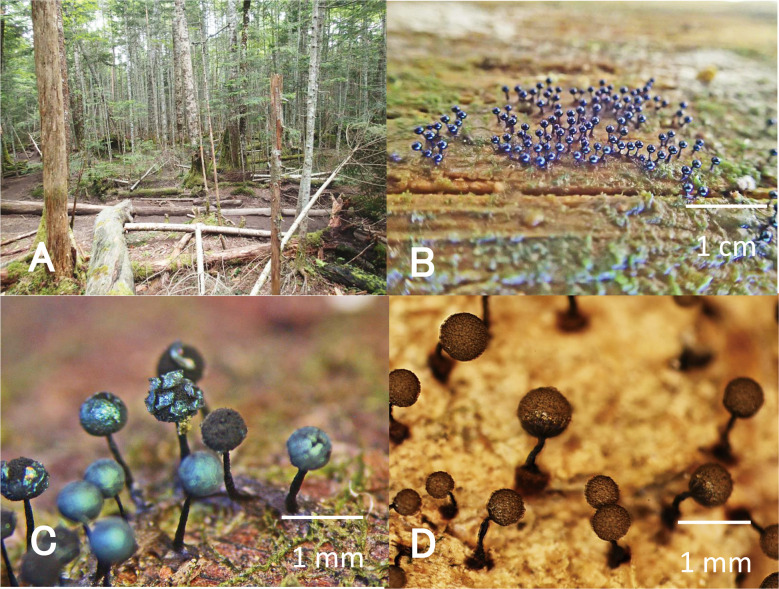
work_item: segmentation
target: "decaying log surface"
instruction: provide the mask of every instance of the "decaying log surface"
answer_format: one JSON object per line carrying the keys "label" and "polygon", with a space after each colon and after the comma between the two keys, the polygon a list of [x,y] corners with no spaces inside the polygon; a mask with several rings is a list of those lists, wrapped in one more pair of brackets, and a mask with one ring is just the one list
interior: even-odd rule
{"label": "decaying log surface", "polygon": [[[0,214],[32,214],[41,213],[43,209],[43,203],[34,201],[1,201],[0,206]],[[133,215],[138,216],[183,215],[192,213],[193,206],[167,206],[163,207],[137,206],[133,207]],[[222,209],[222,216],[270,216],[270,208],[235,208],[235,209]],[[82,204],[77,207],[76,215],[93,215],[111,207],[107,205]],[[330,211],[317,209],[308,211],[308,216],[328,216]],[[282,209],[283,216],[296,216],[295,208]],[[69,203],[68,207],[69,213],[73,208],[73,203]]]}
{"label": "decaying log surface", "polygon": [[376,294],[384,294],[386,290],[386,282],[377,276],[361,272],[357,269],[346,265],[332,264],[324,264],[316,269],[321,275],[330,280],[350,287]]}
{"label": "decaying log surface", "polygon": [[133,212],[131,201],[125,201],[113,207],[107,207],[96,217],[91,258],[87,278],[85,294],[90,295],[130,295],[135,294],[133,273],[123,228],[125,223],[131,220]]}
{"label": "decaying log surface", "polygon": [[[250,261],[262,256],[270,255],[270,244],[252,244],[254,245],[245,246],[212,253],[205,253],[203,261],[206,267],[222,263],[226,263],[246,261]],[[175,271],[184,266],[189,266],[191,262],[185,255],[178,260],[168,258],[164,258],[145,262],[141,262],[137,264],[139,270],[148,275],[165,271]]]}
{"label": "decaying log surface", "polygon": [[[189,224],[157,223],[125,223],[124,229],[127,231],[157,231],[180,232],[195,233],[195,225]],[[229,235],[247,237],[270,237],[270,231],[266,230],[249,229],[233,227],[205,225],[201,228],[202,233],[209,234]]]}

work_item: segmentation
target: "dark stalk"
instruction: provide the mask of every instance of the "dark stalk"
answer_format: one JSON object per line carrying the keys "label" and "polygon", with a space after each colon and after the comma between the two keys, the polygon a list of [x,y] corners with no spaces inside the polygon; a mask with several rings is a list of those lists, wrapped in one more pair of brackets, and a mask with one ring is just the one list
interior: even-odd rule
{"label": "dark stalk", "polygon": [[300,490],[304,479],[308,471],[301,469],[299,469],[291,484],[290,489],[285,501],[285,506],[288,512],[292,513],[296,513],[298,509],[298,504],[296,500],[296,497]]}

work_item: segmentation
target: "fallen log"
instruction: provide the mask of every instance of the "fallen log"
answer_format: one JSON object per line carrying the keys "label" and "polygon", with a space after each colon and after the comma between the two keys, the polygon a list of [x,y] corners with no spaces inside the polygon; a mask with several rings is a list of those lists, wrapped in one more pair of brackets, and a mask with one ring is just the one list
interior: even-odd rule
{"label": "fallen log", "polygon": [[37,234],[38,230],[37,228],[30,231],[9,239],[2,242],[0,246],[4,246],[26,238]]}
{"label": "fallen log", "polygon": [[85,295],[135,295],[133,276],[133,272],[126,241],[124,237],[123,228],[124,223],[132,219],[132,202],[126,201],[112,207],[106,207],[96,217],[91,259],[87,275]]}
{"label": "fallen log", "polygon": [[[195,233],[195,225],[188,224],[158,223],[125,223],[124,228],[127,231],[158,231]],[[246,237],[270,237],[270,231],[266,230],[250,229],[220,226],[204,225],[201,229],[202,233],[207,234],[211,234],[230,235]]]}
{"label": "fallen log", "polygon": [[[43,213],[43,202],[33,201],[0,201],[0,214],[28,214]],[[192,212],[193,206],[169,206],[165,207],[135,206],[133,210],[135,216],[185,215]],[[270,216],[270,208],[237,208],[221,210],[224,216]],[[96,215],[110,206],[104,205],[82,204],[77,207],[76,215]],[[308,216],[329,216],[330,212],[326,210],[318,209],[308,211]],[[282,209],[283,216],[295,216],[296,212],[293,208]],[[68,213],[72,211],[74,203],[68,203]]]}
{"label": "fallen log", "polygon": [[38,145],[35,141],[32,135],[28,132],[28,136],[29,136],[35,148],[35,149],[41,158],[43,157],[42,154],[42,153]]}
{"label": "fallen log", "polygon": [[162,188],[144,188],[133,191],[125,190],[118,190],[116,194],[118,198],[129,198],[149,196],[165,196],[183,194],[189,195],[189,192],[177,187],[166,187]]}
{"label": "fallen log", "polygon": [[323,276],[331,281],[374,294],[386,294],[386,281],[377,276],[366,273],[356,268],[345,265],[331,264],[326,264],[317,267],[317,271]]}
{"label": "fallen log", "polygon": [[[270,254],[270,244],[255,244],[206,254],[203,259],[204,266],[208,267],[219,264],[254,260],[259,257]],[[185,266],[189,267],[193,260],[182,255],[178,260],[166,258],[143,262],[136,262],[134,268],[136,275],[147,276],[165,271],[176,271]]]}

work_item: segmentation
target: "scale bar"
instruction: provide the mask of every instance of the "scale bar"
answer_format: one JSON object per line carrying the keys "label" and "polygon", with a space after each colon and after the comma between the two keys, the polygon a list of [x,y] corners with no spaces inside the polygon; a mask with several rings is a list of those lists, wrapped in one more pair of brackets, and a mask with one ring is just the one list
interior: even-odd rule
{"label": "scale bar", "polygon": [[761,209],[768,208],[768,204],[688,204],[684,207],[694,209]]}
{"label": "scale bar", "polygon": [[749,520],[679,520],[677,523],[681,525],[683,524],[698,525],[712,525],[716,524],[735,525],[751,525],[752,522]]}
{"label": "scale bar", "polygon": [[282,520],[361,520],[365,517],[361,515],[345,515],[341,516],[335,515],[282,515]]}

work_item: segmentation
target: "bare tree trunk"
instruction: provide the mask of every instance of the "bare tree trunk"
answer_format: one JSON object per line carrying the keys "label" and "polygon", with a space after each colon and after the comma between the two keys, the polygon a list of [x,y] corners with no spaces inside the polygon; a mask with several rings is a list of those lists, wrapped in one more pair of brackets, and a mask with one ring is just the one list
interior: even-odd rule
{"label": "bare tree trunk", "polygon": [[[313,161],[315,119],[318,85],[318,66],[320,11],[319,0],[313,0],[312,13],[312,24],[310,38],[309,67],[308,86],[306,104],[306,132],[304,148],[304,158],[297,207],[298,212],[302,211],[308,203],[310,198],[310,184]],[[300,228],[301,237],[307,234],[307,220],[303,219]]]}
{"label": "bare tree trunk", "polygon": [[34,52],[41,124],[41,142],[44,153],[43,162],[43,176],[45,209],[42,221],[46,231],[46,245],[58,278],[73,276],[74,264],[70,241],[67,215],[68,173],[67,130],[65,118],[65,105],[58,26],[61,21],[61,0],[32,0],[32,15],[34,38]]}
{"label": "bare tree trunk", "polygon": [[248,38],[249,12],[251,0],[243,0],[243,6],[240,58],[241,83],[242,85],[240,96],[239,113],[239,138],[241,154],[242,171],[245,173],[245,169],[247,148],[246,140],[247,126],[247,115],[248,111],[246,101],[248,78],[248,54],[247,50]]}
{"label": "bare tree trunk", "polygon": [[148,64],[146,70],[146,79],[149,116],[149,128],[153,129],[155,141],[159,143],[162,137],[159,121],[157,101],[157,93],[154,74],[156,59],[156,49],[152,40],[150,30],[148,12],[148,7],[145,7],[146,41],[146,49],[148,57]]}
{"label": "bare tree trunk", "polygon": [[61,7],[61,0],[58,0],[57,22],[58,47],[60,70],[62,81],[63,107],[65,126],[66,142],[65,144],[67,153],[71,153],[72,145],[70,123],[70,97],[68,79],[68,72],[64,39],[63,17]]}
{"label": "bare tree trunk", "polygon": [[198,108],[195,93],[194,78],[188,29],[184,7],[184,0],[175,0],[174,23],[177,59],[179,69],[176,76],[177,82],[180,78],[182,94],[177,97],[177,103],[181,102],[186,122],[187,140],[192,151],[192,163],[189,174],[184,183],[188,186],[200,183],[206,185],[205,169],[199,125]]}
{"label": "bare tree trunk", "polygon": [[72,108],[74,137],[76,149],[80,151],[83,146],[85,113],[84,112],[84,99],[86,91],[82,66],[79,48],[77,46],[73,48],[75,73],[78,83],[78,91],[71,93],[71,98],[73,102],[73,110]]}
{"label": "bare tree trunk", "polygon": [[275,138],[274,147],[271,158],[271,186],[272,190],[271,205],[271,294],[280,295],[280,266],[281,198],[280,186],[282,139],[283,132],[281,95],[283,82],[281,75],[273,74],[271,78],[271,132]]}
{"label": "bare tree trunk", "polygon": [[130,29],[128,24],[126,11],[125,9],[124,19],[126,39],[127,54],[126,69],[126,82],[129,107],[130,152],[134,153],[135,139],[134,112],[131,78],[131,64],[133,57],[133,53],[131,48]]}

